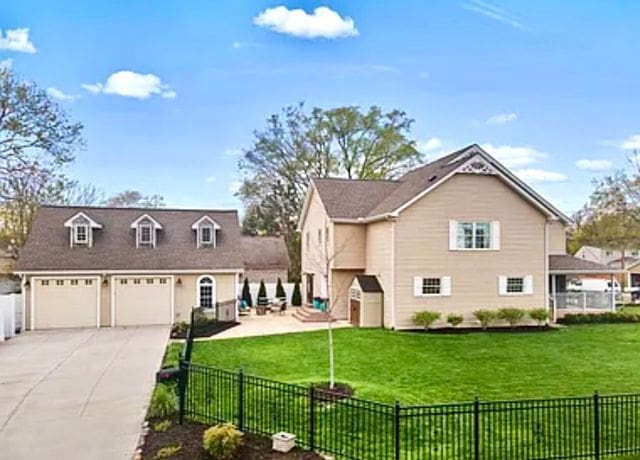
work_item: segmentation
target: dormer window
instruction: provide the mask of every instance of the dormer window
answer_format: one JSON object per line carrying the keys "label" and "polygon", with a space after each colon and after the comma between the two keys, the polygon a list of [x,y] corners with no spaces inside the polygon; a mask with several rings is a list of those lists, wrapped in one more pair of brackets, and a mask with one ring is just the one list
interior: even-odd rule
{"label": "dormer window", "polygon": [[70,247],[93,247],[93,230],[102,228],[102,225],[92,219],[86,214],[82,212],[79,212],[66,221],[65,221],[64,226],[70,229]]}
{"label": "dormer window", "polygon": [[157,232],[163,228],[162,225],[148,214],[144,214],[137,219],[131,224],[131,228],[136,229],[136,247],[156,247],[157,243]]}
{"label": "dormer window", "polygon": [[208,216],[205,215],[192,225],[192,229],[196,231],[196,244],[198,248],[205,247],[216,247],[217,243],[217,231],[222,228],[212,219]]}

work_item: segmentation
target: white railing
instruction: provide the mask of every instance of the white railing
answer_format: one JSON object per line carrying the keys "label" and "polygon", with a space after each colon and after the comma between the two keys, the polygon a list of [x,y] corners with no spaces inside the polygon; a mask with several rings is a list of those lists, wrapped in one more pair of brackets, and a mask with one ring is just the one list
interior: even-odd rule
{"label": "white railing", "polygon": [[551,297],[554,315],[554,322],[557,317],[558,311],[563,313],[568,311],[579,312],[615,311],[615,300],[611,292],[591,291],[573,291],[553,294]]}
{"label": "white railing", "polygon": [[16,331],[23,329],[23,323],[24,311],[23,298],[21,294],[9,294],[7,295],[0,295],[0,342],[5,340],[14,336]]}

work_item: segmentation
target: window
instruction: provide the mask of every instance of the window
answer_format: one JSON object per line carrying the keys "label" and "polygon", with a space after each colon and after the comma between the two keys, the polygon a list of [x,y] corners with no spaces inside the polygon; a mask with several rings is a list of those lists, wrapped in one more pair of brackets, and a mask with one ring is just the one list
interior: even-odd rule
{"label": "window", "polygon": [[85,285],[89,286],[93,284],[93,280],[89,279],[86,279],[85,281]]}
{"label": "window", "polygon": [[414,278],[414,296],[418,297],[431,296],[451,296],[451,277],[447,276],[440,277],[436,276],[419,276]]}
{"label": "window", "polygon": [[214,283],[213,278],[206,276],[200,279],[198,283],[198,306],[206,308],[213,308],[214,304]]}
{"label": "window", "polygon": [[122,285],[126,285],[128,282],[128,280],[126,279],[120,279],[120,284]]}
{"label": "window", "polygon": [[631,256],[636,257],[639,255],[639,252],[634,250],[634,251],[631,252]]}
{"label": "window", "polygon": [[509,277],[508,276],[506,284],[506,293],[524,293],[524,279],[520,277],[521,278],[517,278]]}
{"label": "window", "polygon": [[139,278],[135,278],[133,281],[134,284],[140,284],[141,280]]}
{"label": "window", "polygon": [[153,278],[147,278],[146,281],[147,284],[153,284]]}
{"label": "window", "polygon": [[305,234],[305,246],[307,251],[311,250],[310,249],[310,235],[308,231]]}
{"label": "window", "polygon": [[612,255],[612,251],[607,250],[605,254],[607,255],[605,256],[610,256]]}
{"label": "window", "polygon": [[42,286],[48,286],[49,284],[49,280],[42,280],[41,283]]}
{"label": "window", "polygon": [[70,285],[75,286],[79,285],[78,284],[78,280],[70,280]]}
{"label": "window", "polygon": [[487,222],[457,222],[456,237],[456,249],[491,249],[491,223]]}
{"label": "window", "polygon": [[213,243],[213,239],[212,228],[211,226],[202,226],[200,232],[200,243],[206,245],[211,244]]}
{"label": "window", "polygon": [[361,296],[361,291],[355,288],[350,290],[350,298],[357,300],[360,300]]}
{"label": "window", "polygon": [[83,224],[79,224],[74,226],[74,244],[87,244],[89,239],[88,236],[88,226]]}
{"label": "window", "polygon": [[152,242],[152,229],[151,225],[145,224],[139,226],[139,242],[142,244],[151,244]]}
{"label": "window", "polygon": [[64,280],[56,280],[56,285],[59,286],[63,286],[64,284]]}
{"label": "window", "polygon": [[322,230],[320,229],[319,228],[317,232],[317,236],[318,244],[321,245],[322,243]]}
{"label": "window", "polygon": [[165,278],[160,278],[159,280],[159,284],[165,284],[167,283],[167,279]]}

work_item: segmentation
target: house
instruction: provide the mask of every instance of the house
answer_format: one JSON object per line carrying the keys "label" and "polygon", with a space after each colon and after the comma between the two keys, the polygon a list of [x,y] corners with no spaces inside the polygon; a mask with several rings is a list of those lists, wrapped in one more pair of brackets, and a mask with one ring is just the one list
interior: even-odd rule
{"label": "house", "polygon": [[0,250],[0,295],[16,293],[20,292],[20,282],[18,277],[13,274],[15,263],[16,261],[13,252],[8,250]]}
{"label": "house", "polygon": [[[235,320],[239,278],[244,273],[246,259],[243,245],[247,243],[241,235],[237,210],[202,210],[43,206],[38,211],[25,246],[21,249],[15,271],[21,277],[25,298],[26,324],[31,328],[129,326],[165,324],[188,319],[191,307],[217,308],[217,317],[223,320]],[[259,270],[270,270],[268,263],[263,263]],[[280,258],[277,249],[270,252]]]}
{"label": "house", "polygon": [[[618,262],[619,263],[622,258],[622,254],[620,250],[609,249],[586,245],[580,247],[574,256],[583,260],[587,260],[606,265],[608,265],[614,262]],[[626,249],[624,255],[625,261],[631,259],[630,262],[637,261],[640,257],[640,249]]]}
{"label": "house", "polygon": [[251,282],[259,282],[263,279],[265,283],[276,283],[279,277],[283,283],[287,281],[290,264],[287,248],[283,238],[270,236],[242,236],[242,244],[244,256],[244,266],[245,270],[242,278],[246,278]]}
{"label": "house", "polygon": [[441,311],[443,318],[449,313],[463,314],[466,322],[473,322],[473,311],[481,309],[550,307],[550,296],[557,296],[566,289],[566,277],[581,273],[613,273],[605,266],[566,255],[566,228],[571,220],[477,145],[473,145],[410,171],[397,180],[380,180],[314,179],[309,186],[298,226],[302,240],[301,257],[303,294],[308,304],[315,297],[328,298],[334,317],[355,321],[349,303],[355,277],[366,275],[376,277],[383,293],[383,306],[379,325],[395,329],[413,328],[411,317],[417,310]]}

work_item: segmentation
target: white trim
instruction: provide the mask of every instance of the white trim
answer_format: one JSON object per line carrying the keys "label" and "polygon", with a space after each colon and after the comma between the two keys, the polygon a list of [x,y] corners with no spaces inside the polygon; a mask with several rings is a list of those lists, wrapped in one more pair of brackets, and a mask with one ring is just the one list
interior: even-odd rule
{"label": "white trim", "polygon": [[[31,331],[35,330],[35,312],[36,308],[35,299],[36,281],[41,280],[69,279],[69,276],[33,276],[29,278],[30,288],[30,329]],[[101,296],[101,276],[77,276],[70,278],[81,279],[91,279],[95,281],[96,291],[96,328],[100,328],[100,318]]]}
{"label": "white trim", "polygon": [[[391,257],[391,300],[391,326],[394,330],[396,327],[396,320],[395,297],[395,280],[396,282],[395,274],[396,270],[395,263],[395,220],[391,220],[391,251],[390,249]],[[384,307],[384,297],[383,299],[383,309]]]}
{"label": "white trim", "polygon": [[92,228],[96,228],[100,229],[104,227],[99,223],[92,219],[86,214],[83,212],[78,212],[73,216],[63,223],[64,227],[72,227],[73,225],[73,221],[80,217],[81,217],[87,220]]}
{"label": "white trim", "polygon": [[184,269],[172,270],[168,269],[164,270],[58,270],[36,271],[16,271],[15,274],[20,276],[25,275],[29,276],[34,275],[46,275],[53,274],[51,277],[76,274],[79,275],[104,274],[124,275],[135,274],[162,274],[169,275],[178,273],[183,274],[196,274],[205,272],[210,273],[223,274],[244,273],[244,268],[214,269],[213,270],[201,268],[202,269]]}
{"label": "white trim", "polygon": [[235,275],[235,287],[234,291],[235,295],[235,321],[239,323],[239,309],[238,300],[240,296],[240,276],[237,272]]}
{"label": "white trim", "polygon": [[562,270],[550,269],[548,274],[554,274],[558,275],[571,274],[579,275],[580,274],[612,274],[625,273],[621,270],[616,270],[612,269],[608,270],[605,269],[601,270],[593,269],[595,270]]}
{"label": "white trim", "polygon": [[197,278],[196,285],[196,307],[201,307],[200,303],[201,301],[200,284],[204,278],[208,278],[212,280],[212,306],[211,308],[215,309],[217,301],[217,281],[214,275],[207,274],[203,274]]}
{"label": "white trim", "polygon": [[131,223],[130,228],[137,229],[138,225],[142,220],[146,219],[150,220],[153,224],[154,228],[158,230],[162,229],[163,227],[159,222],[149,215],[150,214],[145,213],[139,217]]}
{"label": "white trim", "polygon": [[[499,275],[498,278],[498,296],[528,296],[534,294],[533,287],[533,275]],[[522,292],[508,292],[508,278],[522,279]]]}
{"label": "white trim", "polygon": [[[449,239],[450,237],[449,248],[450,251],[498,251],[500,248],[500,225],[498,221],[469,219],[467,220],[449,220]],[[459,229],[461,224],[472,224],[472,243],[475,247],[476,241],[476,234],[477,224],[489,224],[489,247],[483,248],[470,247],[470,248],[458,246],[458,235]],[[493,231],[497,231],[497,241],[495,236]],[[455,223],[455,229],[452,227]]]}
{"label": "white trim", "polygon": [[[544,263],[543,290],[545,301],[545,305],[548,312],[551,307],[551,299],[549,293],[549,284],[550,280],[549,269],[549,227],[552,221],[546,220],[544,228]],[[555,278],[551,281],[553,289],[555,293]]]}
{"label": "white trim", "polygon": [[[451,296],[451,276],[447,275],[440,275],[427,274],[423,275],[414,276],[413,281],[413,293],[414,297],[420,298],[443,297],[447,297]],[[439,279],[439,293],[423,293],[424,279]]]}
{"label": "white trim", "polygon": [[203,221],[208,221],[216,230],[220,230],[221,229],[220,225],[215,222],[212,218],[207,215],[202,216],[202,217],[192,224],[191,228],[196,231],[200,225],[201,225]]}
{"label": "white trim", "polygon": [[[113,275],[111,278],[111,327],[116,327],[116,298],[115,294],[116,284],[116,280],[123,279],[139,278],[143,279],[159,277],[165,277],[169,278],[170,288],[170,320],[168,324],[173,324],[175,320],[175,277],[172,275],[165,275],[147,276],[143,275],[139,276],[130,276],[132,275],[123,276]],[[140,284],[141,287],[144,284]]]}

